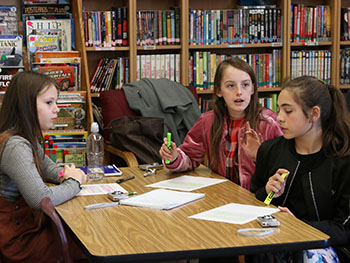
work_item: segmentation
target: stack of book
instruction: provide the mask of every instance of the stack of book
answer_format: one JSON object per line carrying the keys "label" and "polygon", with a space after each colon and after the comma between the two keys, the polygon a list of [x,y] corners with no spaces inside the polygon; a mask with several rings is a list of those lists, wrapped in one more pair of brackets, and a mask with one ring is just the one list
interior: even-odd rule
{"label": "stack of book", "polygon": [[24,0],[22,7],[23,33],[24,31],[28,55],[28,64],[31,69],[48,75],[56,79],[62,91],[75,91],[80,90],[80,66],[81,62],[79,52],[73,50],[75,45],[74,36],[74,22],[72,16],[71,4],[65,0],[48,0],[32,1]]}
{"label": "stack of book", "polygon": [[16,6],[12,5],[0,5],[0,91],[5,92],[14,74],[20,71],[24,71],[23,48],[23,36],[19,34],[18,15],[18,11]]}
{"label": "stack of book", "polygon": [[282,17],[281,10],[274,5],[263,5],[261,6],[243,6],[239,9],[223,10],[212,10],[190,9],[189,16],[189,45],[213,45],[228,44],[265,43],[282,42],[282,29]]}
{"label": "stack of book", "polygon": [[52,130],[44,131],[43,135],[45,140],[46,155],[58,164],[68,164],[73,163],[77,166],[86,166],[86,156],[85,158],[86,144],[87,132],[80,130],[73,129],[71,130],[66,130],[62,131]]}
{"label": "stack of book", "polygon": [[119,89],[124,85],[129,82],[129,59],[121,57],[116,59],[104,58],[100,59],[99,63],[91,80],[90,84],[91,92],[95,93],[97,92],[101,92],[105,90],[114,89]]}
{"label": "stack of book", "polygon": [[195,87],[200,90],[208,90],[214,88],[214,78],[217,65],[224,60],[231,57],[238,57],[247,62],[253,69],[256,75],[258,88],[278,88],[281,83],[281,50],[273,49],[271,53],[249,54],[220,54],[207,51],[198,51],[190,53],[189,70],[189,81],[190,85]]}
{"label": "stack of book", "polygon": [[291,23],[291,42],[314,42],[331,41],[331,6],[312,6],[308,7],[303,4],[292,4],[291,8],[292,12]]}
{"label": "stack of book", "polygon": [[81,73],[81,59],[78,51],[35,51],[33,58],[32,69],[33,71],[37,71],[48,75],[56,80],[60,88],[60,91],[80,91]]}
{"label": "stack of book", "polygon": [[146,55],[137,55],[137,80],[144,78],[166,78],[170,80],[179,82],[181,81],[180,76],[180,54],[150,54]]}
{"label": "stack of book", "polygon": [[66,92],[60,92],[57,102],[58,107],[60,110],[56,121],[50,130],[42,131],[45,139],[46,153],[51,159],[57,163],[73,163],[77,166],[84,166],[86,163],[85,153],[86,149],[86,145],[87,131],[85,131],[86,122],[85,103],[85,98],[78,93]]}
{"label": "stack of book", "polygon": [[81,60],[79,52],[74,50],[75,46],[74,29],[74,21],[72,17],[72,8],[69,0],[22,0],[21,4],[23,27],[24,42],[27,48],[28,66],[31,70],[45,74],[56,80],[61,91],[57,103],[59,108],[58,117],[51,130],[43,131],[46,147],[46,153],[51,159],[57,163],[74,163],[82,166],[86,164],[85,158],[86,140],[87,135],[86,128],[85,98],[79,93],[72,93],[72,91],[79,91],[81,86]]}
{"label": "stack of book", "polygon": [[128,46],[128,7],[116,7],[109,11],[83,11],[83,23],[85,35],[85,47],[104,47],[111,48],[109,47]]}
{"label": "stack of book", "polygon": [[136,13],[137,33],[137,46],[158,45],[180,45],[180,7],[175,7],[168,10],[147,10],[139,11]]}

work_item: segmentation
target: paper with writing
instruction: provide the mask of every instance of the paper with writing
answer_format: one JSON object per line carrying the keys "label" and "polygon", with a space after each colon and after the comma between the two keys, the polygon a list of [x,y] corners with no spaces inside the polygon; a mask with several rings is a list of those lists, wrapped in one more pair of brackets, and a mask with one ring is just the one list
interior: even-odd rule
{"label": "paper with writing", "polygon": [[258,206],[238,204],[234,203],[230,203],[198,214],[190,216],[189,218],[206,220],[220,222],[224,222],[234,224],[244,224],[256,219],[258,216],[269,215],[280,210],[276,208],[271,208]]}
{"label": "paper with writing", "polygon": [[227,181],[227,179],[207,178],[208,177],[192,176],[185,175],[183,176],[177,177],[172,179],[166,180],[165,180],[152,184],[146,186],[150,187],[159,188],[164,188],[176,190],[187,191],[191,191],[223,182]]}

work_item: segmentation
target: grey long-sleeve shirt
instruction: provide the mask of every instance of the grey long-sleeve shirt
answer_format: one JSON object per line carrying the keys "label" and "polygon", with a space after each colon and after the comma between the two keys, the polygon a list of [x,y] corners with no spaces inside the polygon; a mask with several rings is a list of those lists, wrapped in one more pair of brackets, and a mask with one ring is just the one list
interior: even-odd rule
{"label": "grey long-sleeve shirt", "polygon": [[[31,147],[28,141],[21,137],[13,136],[6,144],[0,164],[0,196],[15,203],[22,195],[29,206],[35,209],[40,209],[40,201],[45,197],[49,197],[55,206],[60,204],[72,198],[80,191],[79,184],[73,180],[68,180],[61,184],[56,186],[47,186],[41,177],[35,165]],[[39,154],[42,158],[44,154],[43,166],[46,182],[59,184],[58,173],[62,168],[59,167],[48,157],[44,153],[41,146],[39,146]]]}

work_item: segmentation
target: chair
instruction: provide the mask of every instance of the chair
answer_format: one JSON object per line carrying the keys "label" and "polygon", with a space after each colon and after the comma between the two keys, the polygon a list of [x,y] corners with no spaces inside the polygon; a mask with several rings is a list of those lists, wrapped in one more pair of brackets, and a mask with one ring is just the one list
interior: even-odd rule
{"label": "chair", "polygon": [[59,236],[62,251],[61,252],[62,255],[64,260],[64,263],[73,263],[73,260],[70,254],[69,250],[68,243],[65,231],[61,221],[56,211],[50,198],[46,197],[42,199],[40,203],[40,207],[44,214],[46,214],[52,221],[56,226],[57,228],[57,232]]}
{"label": "chair", "polygon": [[[131,110],[127,102],[123,89],[118,89],[116,90],[108,90],[101,92],[100,96],[100,100],[102,111],[103,121],[104,127],[107,127],[111,120],[119,117],[126,116],[138,116],[139,114]],[[104,164],[110,164],[113,156],[117,156],[124,160],[126,166],[131,167],[138,167],[138,162],[135,155],[131,152],[123,151],[113,146],[109,140],[109,132],[104,130],[105,146],[105,153]],[[198,102],[198,96],[195,87],[189,86],[191,87],[187,87],[192,93]]]}

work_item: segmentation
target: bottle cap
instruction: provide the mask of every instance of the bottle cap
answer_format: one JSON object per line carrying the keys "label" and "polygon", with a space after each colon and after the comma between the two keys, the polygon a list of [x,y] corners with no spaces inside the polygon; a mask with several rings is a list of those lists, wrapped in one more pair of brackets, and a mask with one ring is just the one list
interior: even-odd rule
{"label": "bottle cap", "polygon": [[98,133],[99,132],[99,128],[97,122],[93,122],[92,124],[91,122],[91,132],[94,133]]}

